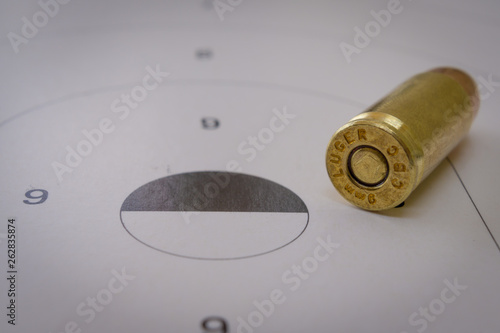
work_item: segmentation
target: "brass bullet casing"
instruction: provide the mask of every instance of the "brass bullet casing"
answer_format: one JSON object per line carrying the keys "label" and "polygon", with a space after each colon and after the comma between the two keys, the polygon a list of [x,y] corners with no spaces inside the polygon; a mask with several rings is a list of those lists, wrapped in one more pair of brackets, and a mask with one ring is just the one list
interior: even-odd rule
{"label": "brass bullet casing", "polygon": [[452,68],[438,68],[412,77],[367,110],[352,119],[334,134],[327,149],[326,164],[328,174],[333,184],[343,197],[356,206],[369,210],[384,210],[400,205],[422,181],[449,153],[467,133],[478,111],[479,99],[476,84],[470,76],[460,70]]}

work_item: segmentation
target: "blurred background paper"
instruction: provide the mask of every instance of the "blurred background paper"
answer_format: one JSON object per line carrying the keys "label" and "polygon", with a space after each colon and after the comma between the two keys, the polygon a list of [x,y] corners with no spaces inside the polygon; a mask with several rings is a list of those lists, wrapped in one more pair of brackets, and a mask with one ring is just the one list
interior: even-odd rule
{"label": "blurred background paper", "polygon": [[[0,276],[1,332],[338,332],[473,332],[492,333],[500,331],[500,229],[498,199],[500,72],[500,4],[495,1],[257,1],[243,0],[185,1],[83,1],[44,0],[5,2],[0,5],[0,213]],[[333,189],[325,169],[324,155],[330,136],[343,124],[412,75],[439,66],[452,66],[465,70],[477,80],[481,95],[481,108],[468,136],[412,195],[403,207],[380,213],[363,212],[349,204]],[[253,177],[231,175],[226,179],[213,171],[242,173]],[[168,201],[188,191],[181,203]],[[136,198],[134,209],[124,203],[129,197]],[[224,191],[234,191],[222,201]]]}

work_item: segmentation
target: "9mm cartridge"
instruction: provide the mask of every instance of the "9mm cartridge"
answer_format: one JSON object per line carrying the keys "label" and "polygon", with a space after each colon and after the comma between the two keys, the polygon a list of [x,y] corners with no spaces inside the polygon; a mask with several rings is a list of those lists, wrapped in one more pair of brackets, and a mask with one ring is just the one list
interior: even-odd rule
{"label": "9mm cartridge", "polygon": [[335,187],[343,197],[353,204],[361,208],[374,211],[388,209],[400,205],[466,135],[478,111],[479,105],[478,91],[475,83],[471,77],[462,71],[454,68],[438,68],[412,77],[367,110],[352,119],[334,134],[328,146],[326,156],[326,165],[329,177]]}

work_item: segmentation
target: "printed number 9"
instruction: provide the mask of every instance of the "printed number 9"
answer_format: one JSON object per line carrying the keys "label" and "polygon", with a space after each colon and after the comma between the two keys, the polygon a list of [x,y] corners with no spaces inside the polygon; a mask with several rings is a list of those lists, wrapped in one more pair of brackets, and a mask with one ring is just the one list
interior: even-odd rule
{"label": "printed number 9", "polygon": [[204,129],[211,130],[217,129],[220,125],[220,123],[218,119],[213,117],[205,117],[207,118],[202,118],[202,126]]}
{"label": "printed number 9", "polygon": [[225,333],[229,332],[228,330],[228,326],[226,322],[223,318],[219,317],[209,317],[205,319],[204,319],[202,323],[202,327],[205,333],[206,332],[216,332]]}
{"label": "printed number 9", "polygon": [[23,200],[24,203],[29,205],[40,204],[46,201],[48,197],[48,191],[41,189],[32,189],[34,190],[26,191],[25,196],[29,199],[33,199],[34,201],[27,200]]}

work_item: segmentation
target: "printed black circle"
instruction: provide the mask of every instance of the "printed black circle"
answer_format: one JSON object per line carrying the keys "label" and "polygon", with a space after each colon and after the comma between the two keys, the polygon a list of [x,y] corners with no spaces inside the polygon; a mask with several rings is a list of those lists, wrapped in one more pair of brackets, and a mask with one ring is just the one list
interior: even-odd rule
{"label": "printed black circle", "polygon": [[163,252],[183,257],[211,260],[241,259],[269,253],[283,247],[297,239],[307,227],[309,216],[306,205],[295,193],[276,183],[259,177],[238,173],[212,171],[177,174],[158,179],[140,187],[129,195],[122,205],[120,215],[123,226],[136,239],[146,245]]}

